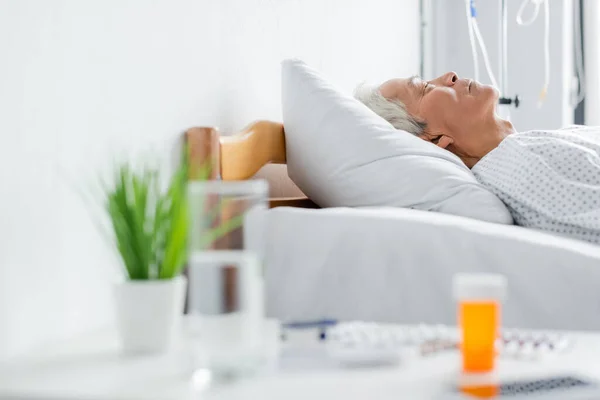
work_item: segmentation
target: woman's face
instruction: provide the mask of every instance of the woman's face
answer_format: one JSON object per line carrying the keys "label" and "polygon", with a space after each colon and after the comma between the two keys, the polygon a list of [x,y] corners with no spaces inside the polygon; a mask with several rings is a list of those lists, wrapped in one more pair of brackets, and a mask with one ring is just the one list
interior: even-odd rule
{"label": "woman's face", "polygon": [[470,79],[460,79],[455,72],[450,72],[430,81],[424,81],[417,77],[390,80],[381,85],[380,90],[384,98],[400,100],[406,107],[408,112],[417,119],[426,123],[427,127],[422,138],[449,150],[462,158],[475,157],[481,158],[491,150],[485,127],[495,120],[495,109],[498,97],[498,92],[494,87],[482,84]]}

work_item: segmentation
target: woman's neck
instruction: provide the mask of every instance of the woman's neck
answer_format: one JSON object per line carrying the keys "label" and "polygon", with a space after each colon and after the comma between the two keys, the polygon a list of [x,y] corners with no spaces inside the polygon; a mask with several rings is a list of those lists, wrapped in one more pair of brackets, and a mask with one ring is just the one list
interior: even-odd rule
{"label": "woman's neck", "polygon": [[463,162],[470,168],[471,168],[491,151],[498,147],[503,140],[512,133],[515,133],[515,129],[510,121],[501,118],[494,114],[494,118],[485,124],[481,131],[485,133],[485,143],[483,147],[483,151],[479,154],[475,156],[467,157],[463,158]]}

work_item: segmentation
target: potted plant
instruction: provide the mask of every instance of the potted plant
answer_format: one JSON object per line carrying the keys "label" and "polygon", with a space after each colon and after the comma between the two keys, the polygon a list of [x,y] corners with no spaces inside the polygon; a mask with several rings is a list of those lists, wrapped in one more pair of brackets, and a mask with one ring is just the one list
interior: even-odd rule
{"label": "potted plant", "polygon": [[116,245],[125,270],[125,280],[116,286],[115,291],[117,325],[124,352],[156,352],[168,349],[179,325],[183,311],[186,287],[186,279],[181,273],[186,261],[188,228],[189,222],[187,200],[187,163],[183,161],[171,178],[166,191],[161,191],[158,170],[149,167],[136,172],[127,162],[117,167],[114,186],[107,191],[106,207],[109,215]]}
{"label": "potted plant", "polygon": [[[106,205],[117,249],[125,271],[125,279],[115,286],[115,298],[117,325],[123,349],[126,353],[159,352],[167,350],[173,341],[180,326],[183,312],[187,281],[182,272],[187,260],[190,217],[187,189],[188,185],[188,151],[185,151],[180,164],[170,179],[165,190],[161,190],[158,170],[152,167],[135,170],[127,162],[117,167],[113,186],[106,189]],[[221,224],[216,223],[203,234],[205,244],[216,240],[241,226],[243,218],[237,218]],[[210,175],[209,168],[201,167],[196,180],[206,180]],[[211,215],[220,213],[217,209],[209,211]]]}

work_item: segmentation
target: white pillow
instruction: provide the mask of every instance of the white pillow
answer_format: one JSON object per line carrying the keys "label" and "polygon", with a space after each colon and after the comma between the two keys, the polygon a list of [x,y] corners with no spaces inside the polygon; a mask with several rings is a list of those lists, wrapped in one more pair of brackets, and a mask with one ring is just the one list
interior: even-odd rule
{"label": "white pillow", "polygon": [[353,97],[338,92],[315,71],[299,60],[285,60],[282,64],[282,95],[283,117],[286,138],[288,175],[305,194],[322,207],[394,206],[441,212],[493,222],[508,224],[513,223],[510,213],[498,198],[479,183],[461,160],[453,154],[404,131],[397,130]]}

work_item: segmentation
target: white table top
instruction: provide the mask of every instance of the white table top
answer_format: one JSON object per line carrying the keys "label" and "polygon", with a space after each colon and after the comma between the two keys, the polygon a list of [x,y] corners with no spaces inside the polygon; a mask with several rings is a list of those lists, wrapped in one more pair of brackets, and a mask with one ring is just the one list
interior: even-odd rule
{"label": "white table top", "polygon": [[[199,394],[193,391],[187,355],[183,347],[163,356],[127,357],[120,354],[114,331],[109,331],[81,338],[64,345],[46,349],[34,356],[17,360],[0,367],[0,398],[13,397],[27,399],[184,399],[198,398],[223,400],[242,399],[302,399],[329,398],[358,399],[378,398],[385,399],[411,398],[428,399],[437,398],[456,383],[459,376],[459,361],[457,352],[447,352],[423,358],[412,358],[395,367],[362,369],[346,369],[326,367],[295,369],[281,368],[255,378],[210,388]],[[522,378],[530,376],[539,377],[555,373],[570,373],[600,379],[600,334],[574,333],[569,335],[573,347],[566,353],[547,357],[542,361],[523,361],[500,359],[497,374],[499,378]]]}

